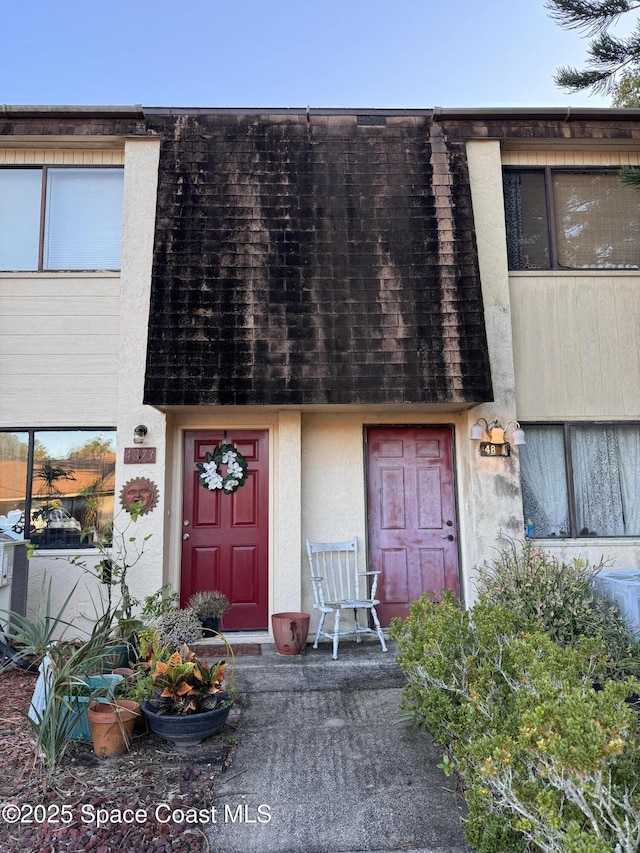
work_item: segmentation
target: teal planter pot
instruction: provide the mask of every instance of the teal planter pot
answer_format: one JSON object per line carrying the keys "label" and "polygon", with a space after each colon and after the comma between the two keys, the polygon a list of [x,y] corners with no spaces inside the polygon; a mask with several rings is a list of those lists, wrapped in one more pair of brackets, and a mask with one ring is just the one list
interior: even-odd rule
{"label": "teal planter pot", "polygon": [[100,689],[104,695],[97,698],[90,695],[72,696],[64,697],[69,706],[68,713],[76,718],[70,739],[76,741],[88,741],[92,740],[87,711],[89,704],[96,702],[108,702],[112,701],[117,686],[123,679],[122,675],[108,674],[103,675],[85,676],[83,680],[91,694]]}

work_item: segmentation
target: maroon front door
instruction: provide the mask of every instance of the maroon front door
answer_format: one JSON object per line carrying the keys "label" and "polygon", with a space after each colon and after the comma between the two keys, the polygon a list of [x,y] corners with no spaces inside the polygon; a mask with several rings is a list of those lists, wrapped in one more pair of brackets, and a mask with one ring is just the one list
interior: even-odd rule
{"label": "maroon front door", "polygon": [[453,469],[453,441],[450,427],[426,427],[372,428],[367,429],[367,482],[368,504],[369,569],[382,571],[376,596],[382,601],[377,609],[382,625],[386,627],[393,616],[407,617],[410,602],[428,590],[438,596],[445,587],[459,596],[457,526]]}
{"label": "maroon front door", "polygon": [[266,430],[227,430],[227,441],[234,444],[248,462],[248,477],[244,485],[230,495],[219,490],[211,491],[200,485],[196,463],[205,461],[205,454],[223,442],[223,430],[207,431],[198,430],[185,432],[184,455],[183,516],[181,521],[182,551],[180,601],[185,606],[191,594],[199,590],[218,589],[230,600],[230,607],[223,617],[223,630],[255,630],[268,628],[268,434]]}

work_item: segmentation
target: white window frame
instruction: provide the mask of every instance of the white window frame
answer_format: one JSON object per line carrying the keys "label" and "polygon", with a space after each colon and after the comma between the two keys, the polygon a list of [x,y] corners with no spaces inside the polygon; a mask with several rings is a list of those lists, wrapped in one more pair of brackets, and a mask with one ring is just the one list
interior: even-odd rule
{"label": "white window frame", "polygon": [[[1,171],[27,171],[41,173],[40,206],[37,240],[37,263],[15,267],[5,263],[0,272],[108,271],[119,271],[121,264],[122,199],[124,169],[121,165],[103,166],[87,164],[17,166],[8,164],[0,167]],[[56,209],[52,214],[51,200],[48,195],[50,180],[55,178],[55,174],[73,170],[78,173],[85,171],[89,173],[116,171],[122,175],[119,198],[116,200],[117,208],[103,210],[92,207],[90,201],[84,200],[85,208],[96,214],[94,222],[88,224],[88,237],[79,234],[78,247],[80,252],[86,251],[87,244],[89,263],[81,262],[63,263],[48,259],[48,251],[45,243],[50,242],[51,224],[62,221]],[[105,251],[101,239],[95,237],[101,228],[105,228],[108,262],[96,263],[100,251]],[[100,223],[100,213],[104,216],[106,225]],[[94,234],[95,248],[91,243]],[[82,217],[82,207],[78,214]]]}

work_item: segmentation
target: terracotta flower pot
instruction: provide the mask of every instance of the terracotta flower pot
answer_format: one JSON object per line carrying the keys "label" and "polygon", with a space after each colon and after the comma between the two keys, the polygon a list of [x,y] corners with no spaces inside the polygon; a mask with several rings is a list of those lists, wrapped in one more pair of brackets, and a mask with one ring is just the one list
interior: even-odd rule
{"label": "terracotta flower pot", "polygon": [[130,700],[120,700],[114,703],[100,702],[92,704],[87,711],[95,755],[102,757],[121,755],[129,749],[133,729],[137,719],[140,715],[140,704]]}
{"label": "terracotta flower pot", "polygon": [[[87,695],[65,697],[69,707],[69,713],[74,716],[76,721],[70,736],[70,740],[83,741],[91,740],[91,735],[87,711],[89,706],[94,703],[95,698]],[[124,680],[120,674],[108,674],[87,676],[83,678],[89,692],[101,690],[107,701],[112,701],[116,687]]]}
{"label": "terracotta flower pot", "polygon": [[274,638],[278,653],[284,655],[296,655],[301,653],[306,643],[309,629],[310,614],[302,612],[281,612],[271,616]]}

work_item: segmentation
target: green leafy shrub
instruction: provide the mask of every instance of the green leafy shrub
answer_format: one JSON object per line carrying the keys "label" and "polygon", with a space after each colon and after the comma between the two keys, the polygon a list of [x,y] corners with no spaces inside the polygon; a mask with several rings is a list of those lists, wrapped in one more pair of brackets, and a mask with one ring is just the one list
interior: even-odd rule
{"label": "green leafy shrub", "polygon": [[155,693],[155,685],[150,671],[146,670],[138,669],[133,679],[126,679],[117,690],[118,698],[135,701],[142,705],[143,700],[150,699]]}
{"label": "green leafy shrub", "polygon": [[623,698],[639,688],[636,682],[609,681],[600,692],[593,689],[593,681],[603,679],[607,656],[602,640],[594,636],[575,640],[575,646],[564,647],[553,641],[534,617],[523,624],[523,615],[483,597],[470,613],[466,611],[446,592],[438,605],[425,596],[411,604],[409,618],[392,622],[392,633],[398,644],[398,661],[408,677],[402,704],[428,726],[436,742],[447,749],[448,760],[463,778],[468,809],[464,835],[478,853],[513,853],[536,850],[558,853],[598,853],[605,850],[637,851],[640,840],[640,797],[636,792],[635,776],[640,756],[636,716],[626,705]]}
{"label": "green leafy shrub", "polygon": [[496,558],[492,563],[479,566],[477,570],[481,596],[489,602],[506,607],[518,617],[521,629],[535,622],[556,642],[563,646],[573,646],[583,637],[600,637],[604,642],[610,659],[609,674],[617,673],[640,674],[640,648],[633,633],[629,630],[615,603],[594,595],[593,580],[604,564],[592,565],[577,558],[565,563],[537,546],[530,539],[520,543],[505,538]]}

